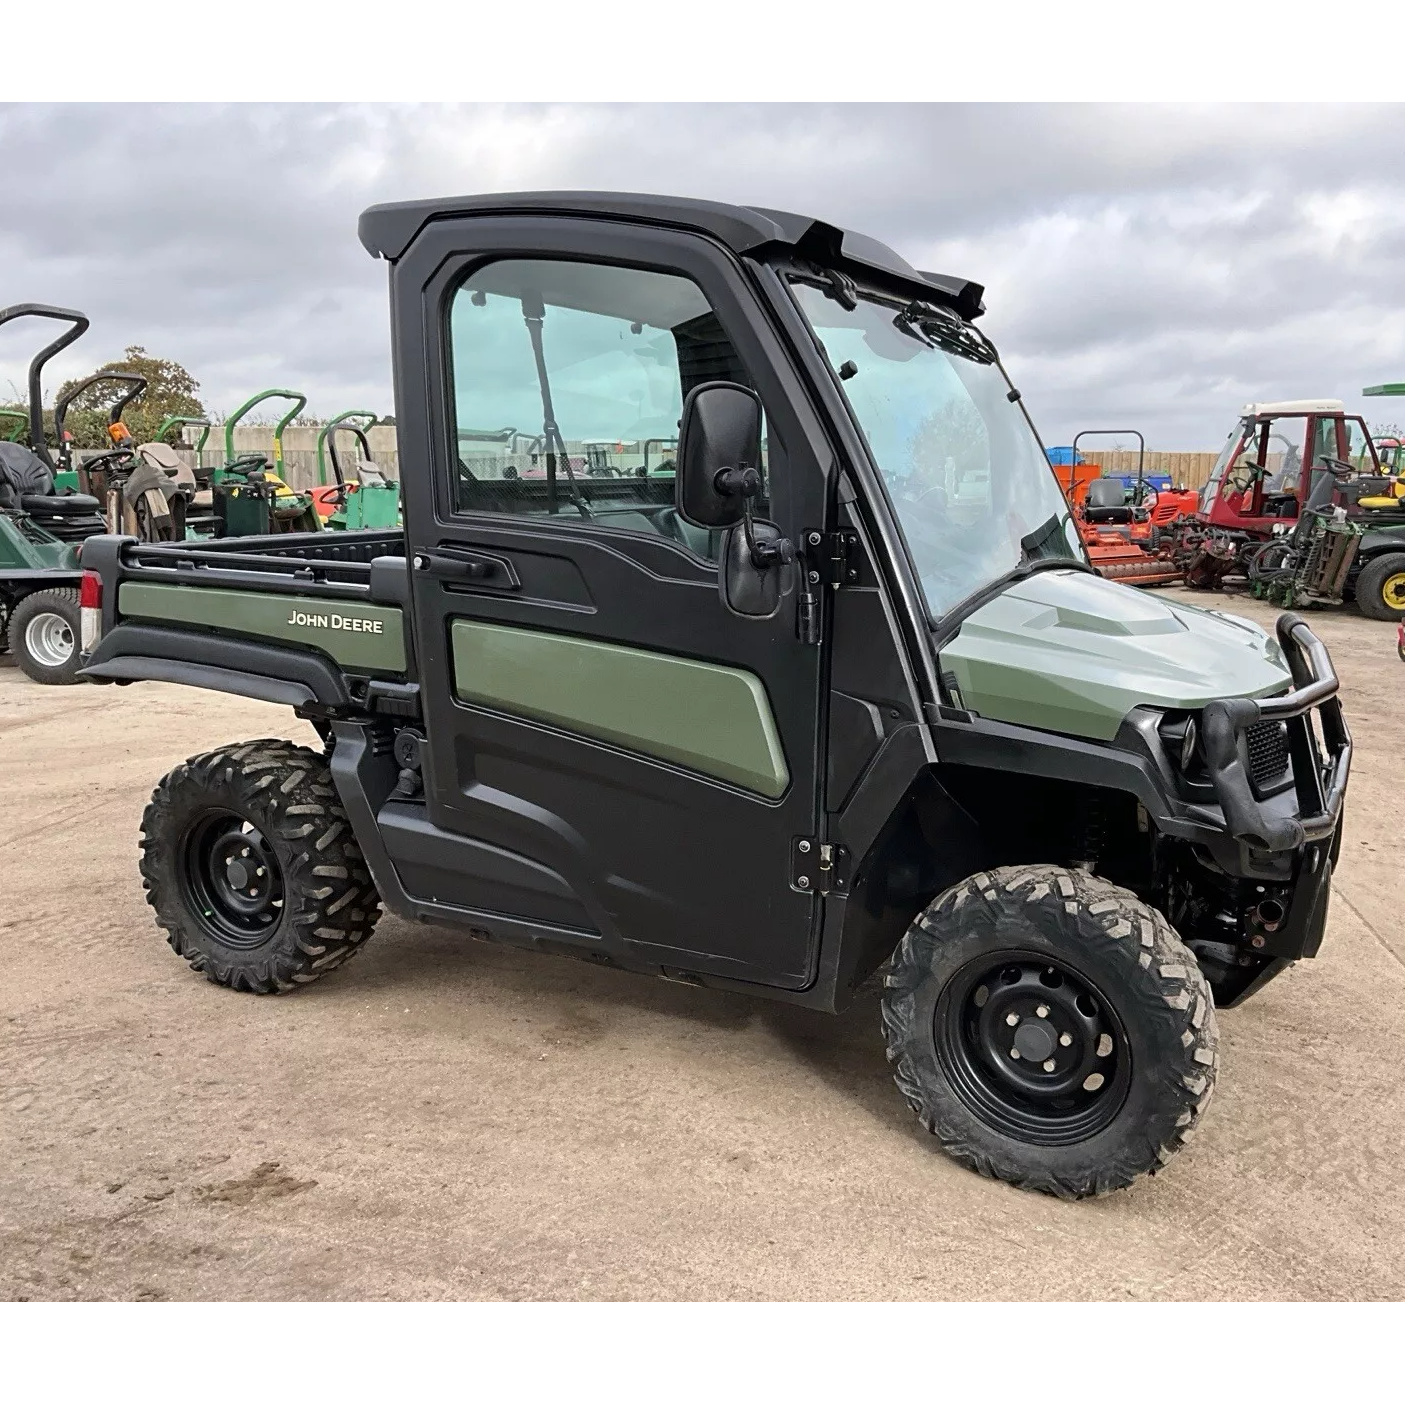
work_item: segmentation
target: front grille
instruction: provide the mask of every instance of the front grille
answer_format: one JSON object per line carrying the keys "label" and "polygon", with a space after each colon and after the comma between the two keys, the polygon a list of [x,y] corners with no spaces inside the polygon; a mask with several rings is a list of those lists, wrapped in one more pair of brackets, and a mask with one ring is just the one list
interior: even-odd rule
{"label": "front grille", "polygon": [[1271,784],[1281,778],[1289,765],[1289,747],[1285,723],[1277,721],[1266,721],[1249,727],[1245,732],[1250,778],[1255,785],[1261,787]]}

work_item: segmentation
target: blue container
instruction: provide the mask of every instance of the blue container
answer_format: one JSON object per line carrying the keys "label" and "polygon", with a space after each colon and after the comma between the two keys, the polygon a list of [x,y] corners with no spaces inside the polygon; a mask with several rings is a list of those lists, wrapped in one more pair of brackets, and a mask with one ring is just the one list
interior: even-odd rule
{"label": "blue container", "polygon": [[1051,466],[1069,466],[1075,462],[1074,453],[1072,446],[1056,446],[1047,448],[1047,455]]}
{"label": "blue container", "polygon": [[[1169,474],[1159,473],[1160,474],[1147,473],[1142,477],[1145,483],[1155,488],[1159,492],[1169,489],[1171,485],[1171,478]],[[1134,473],[1118,475],[1126,490],[1130,492],[1137,482],[1137,477]]]}

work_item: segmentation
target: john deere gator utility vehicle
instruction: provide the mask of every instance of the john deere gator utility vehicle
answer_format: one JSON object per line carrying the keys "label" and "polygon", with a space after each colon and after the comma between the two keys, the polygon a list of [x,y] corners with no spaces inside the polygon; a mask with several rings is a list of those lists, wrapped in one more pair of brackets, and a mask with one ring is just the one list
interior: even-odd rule
{"label": "john deere gator utility vehicle", "polygon": [[[250,992],[289,992],[342,966],[372,935],[380,906],[475,937],[831,1011],[881,971],[883,1034],[899,1088],[937,1144],[979,1173],[1072,1198],[1114,1189],[1164,1165],[1202,1121],[1220,1066],[1216,1007],[1240,1003],[1321,943],[1352,750],[1328,653],[1301,618],[1285,613],[1274,631],[1144,594],[1093,574],[1039,439],[979,322],[981,286],[913,268],[885,245],[802,215],[649,195],[505,194],[375,207],[361,217],[362,243],[389,264],[404,528],[162,546],[111,537],[85,548],[92,637],[85,675],[102,683],[162,679],[285,703],[315,727],[323,750],[271,739],[234,743],[190,759],[159,782],[143,820],[141,879],[173,949],[211,981]],[[652,444],[677,436],[669,473],[587,475],[570,447],[593,439]],[[461,459],[459,425],[530,424],[542,423],[542,478],[518,473],[508,445]]]}
{"label": "john deere gator utility vehicle", "polygon": [[106,530],[99,499],[85,494],[55,491],[55,464],[44,438],[42,372],[47,362],[82,335],[90,323],[81,312],[40,304],[20,304],[0,310],[0,325],[23,319],[37,318],[69,324],[63,331],[34,355],[27,372],[29,446],[11,441],[0,442],[0,647],[7,646],[21,669],[31,678],[44,683],[70,683],[76,681],[79,618],[80,552],[83,541]]}

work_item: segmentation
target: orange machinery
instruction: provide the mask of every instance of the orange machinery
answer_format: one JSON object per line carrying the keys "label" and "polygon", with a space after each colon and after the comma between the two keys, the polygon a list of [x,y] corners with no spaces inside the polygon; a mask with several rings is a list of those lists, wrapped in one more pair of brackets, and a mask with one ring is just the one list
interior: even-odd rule
{"label": "orange machinery", "polygon": [[[1181,517],[1196,511],[1197,493],[1186,489],[1158,490],[1144,481],[1144,442],[1138,431],[1090,431],[1075,434],[1071,464],[1058,467],[1057,473],[1092,565],[1101,575],[1137,586],[1150,586],[1177,582],[1181,575],[1160,543],[1161,533]],[[1093,434],[1134,434],[1142,447],[1139,455],[1138,484],[1130,504],[1121,478],[1102,477],[1100,464],[1081,462],[1077,449],[1079,440]]]}

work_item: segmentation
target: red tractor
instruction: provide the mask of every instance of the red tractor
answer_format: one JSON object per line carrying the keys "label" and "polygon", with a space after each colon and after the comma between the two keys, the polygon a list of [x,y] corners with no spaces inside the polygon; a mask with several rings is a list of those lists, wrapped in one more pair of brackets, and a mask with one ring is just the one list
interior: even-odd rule
{"label": "red tractor", "polygon": [[[1091,563],[1100,575],[1136,586],[1151,586],[1179,581],[1181,573],[1160,543],[1164,530],[1185,514],[1194,511],[1196,500],[1194,491],[1158,485],[1144,475],[1145,440],[1139,431],[1087,430],[1075,434],[1069,463],[1058,473]],[[1138,472],[1130,487],[1121,476],[1103,476],[1099,465],[1082,461],[1077,444],[1088,436],[1109,434],[1133,434],[1139,443]]]}
{"label": "red tractor", "polygon": [[[1196,512],[1179,523],[1170,539],[1175,560],[1192,587],[1215,588],[1235,574],[1255,580],[1255,563],[1282,556],[1312,495],[1314,512],[1321,516],[1328,508],[1342,520],[1360,526],[1370,540],[1357,544],[1328,593],[1310,590],[1305,598],[1327,599],[1352,593],[1356,576],[1378,550],[1399,550],[1394,540],[1405,526],[1405,487],[1384,469],[1363,418],[1346,414],[1339,399],[1247,404],[1202,489]],[[1333,481],[1314,492],[1313,476],[1326,469]]]}

